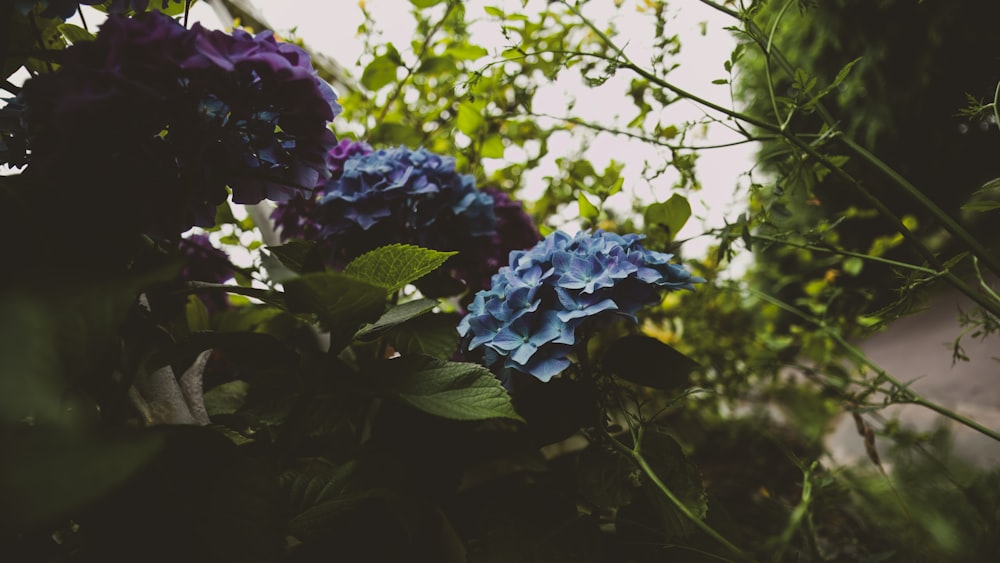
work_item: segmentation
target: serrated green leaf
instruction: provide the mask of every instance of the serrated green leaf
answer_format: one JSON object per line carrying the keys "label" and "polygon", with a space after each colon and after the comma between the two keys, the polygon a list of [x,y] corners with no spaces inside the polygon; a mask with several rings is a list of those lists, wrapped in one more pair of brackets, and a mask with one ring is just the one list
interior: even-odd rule
{"label": "serrated green leaf", "polygon": [[342,494],[357,466],[357,462],[353,460],[339,465],[335,465],[321,461],[314,462],[305,467],[287,470],[279,476],[279,486],[285,494],[289,514],[298,515],[315,506],[336,498]]}
{"label": "serrated green leaf", "polygon": [[666,229],[671,237],[674,237],[686,223],[691,215],[691,208],[686,198],[678,194],[674,194],[665,202],[651,204],[646,210],[644,214],[644,219],[647,225],[658,225]]}
{"label": "serrated green leaf", "polygon": [[386,298],[386,288],[363,281],[352,276],[333,272],[308,273],[284,283],[285,299],[290,310],[294,312],[313,313],[339,337],[350,336],[363,324],[376,321],[385,310]]}
{"label": "serrated green leaf", "polygon": [[493,374],[485,367],[475,364],[443,361],[425,357],[405,356],[387,361],[385,373],[378,384],[384,393],[428,414],[454,420],[481,420],[495,418],[507,418],[519,421],[523,420],[514,409],[510,396]]}
{"label": "serrated green leaf", "polygon": [[423,315],[393,329],[386,334],[386,340],[391,343],[394,349],[403,355],[424,355],[443,360],[450,360],[458,349],[459,341],[455,327],[458,320],[456,315],[442,314]]}
{"label": "serrated green leaf", "polygon": [[374,323],[365,326],[355,334],[355,338],[362,339],[373,338],[392,328],[430,312],[439,304],[435,299],[417,299],[393,307],[387,311]]}
{"label": "serrated green leaf", "polygon": [[[681,447],[674,438],[655,427],[647,427],[642,434],[639,446],[642,455],[657,476],[676,497],[696,516],[702,520],[706,517],[708,509],[707,496],[700,473],[696,466],[686,458]],[[668,539],[686,537],[697,529],[695,524],[682,512],[648,479],[642,486],[643,493],[651,499],[657,508],[663,530]]]}
{"label": "serrated green leaf", "polygon": [[603,366],[605,370],[633,383],[660,389],[676,389],[688,385],[690,373],[700,365],[672,347],[656,339],[643,335],[629,335],[616,340],[608,350],[604,357]]}
{"label": "serrated green leaf", "polygon": [[395,244],[378,248],[359,257],[346,266],[343,273],[368,284],[380,286],[391,294],[440,267],[449,257],[458,253],[454,252],[442,252],[411,245]]}

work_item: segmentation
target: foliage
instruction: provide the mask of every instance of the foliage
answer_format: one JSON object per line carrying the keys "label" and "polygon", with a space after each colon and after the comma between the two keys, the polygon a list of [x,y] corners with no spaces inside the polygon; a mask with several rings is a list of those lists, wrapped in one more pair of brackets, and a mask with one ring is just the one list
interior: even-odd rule
{"label": "foliage", "polygon": [[[594,3],[562,1],[480,6],[455,0],[410,0],[416,33],[408,45],[383,40],[371,12],[359,30],[366,51],[338,99],[319,75],[332,75],[304,45],[267,32],[211,31],[187,22],[189,2],[114,2],[97,6],[111,15],[97,32],[63,22],[85,3],[18,1],[2,8],[5,105],[0,110],[0,199],[8,213],[0,234],[10,272],[0,284],[0,550],[5,560],[348,561],[988,560],[995,555],[1000,486],[996,470],[974,469],[950,453],[947,433],[915,434],[881,414],[889,404],[914,404],[998,441],[1000,432],[928,399],[861,353],[853,338],[910,310],[932,283],[947,284],[977,304],[962,316],[965,337],[987,337],[1000,327],[996,242],[952,216],[962,196],[913,185],[929,156],[905,148],[935,134],[920,127],[952,118],[963,101],[943,108],[891,93],[901,84],[848,45],[881,45],[890,66],[911,46],[900,33],[848,35],[831,13],[922,13],[935,33],[952,37],[954,7],[901,2],[820,4],[701,1],[729,21],[739,43],[718,81],[751,101],[744,111],[716,103],[671,81],[682,46],[666,2],[616,2],[611,20]],[[716,244],[703,259],[684,258],[679,235],[695,214],[689,199],[699,188],[700,130],[721,125],[762,146],[758,167],[747,172],[749,207],[708,233]],[[567,78],[623,102],[612,120],[587,119],[571,98],[562,116],[538,111],[545,88]],[[861,465],[833,466],[824,439],[837,416],[851,416],[868,457]],[[656,151],[637,177],[616,153],[606,165],[585,149],[604,135]],[[945,79],[915,77],[961,98],[957,77],[975,78],[974,97],[1000,81],[975,65]],[[639,59],[617,17],[634,8],[651,31],[650,55]],[[996,99],[968,109],[990,134],[961,140],[991,155]],[[636,197],[637,185],[670,174],[671,195],[650,203]],[[668,108],[682,99],[705,109],[704,118],[674,124]],[[956,157],[954,181],[970,194],[985,181]],[[968,213],[995,213],[989,182],[964,208]],[[494,51],[476,41],[483,26],[500,31],[505,46]],[[747,277],[731,268],[732,259],[749,250],[759,261]],[[871,117],[898,110],[914,129]],[[925,224],[948,232],[948,244],[938,244]],[[907,194],[912,206],[898,207],[888,188]],[[518,202],[528,187],[543,187],[536,201]],[[19,87],[8,77],[21,67],[31,76]],[[555,139],[568,140],[580,149],[557,153]],[[809,29],[814,42],[786,56]],[[942,56],[941,40],[919,52]]]}

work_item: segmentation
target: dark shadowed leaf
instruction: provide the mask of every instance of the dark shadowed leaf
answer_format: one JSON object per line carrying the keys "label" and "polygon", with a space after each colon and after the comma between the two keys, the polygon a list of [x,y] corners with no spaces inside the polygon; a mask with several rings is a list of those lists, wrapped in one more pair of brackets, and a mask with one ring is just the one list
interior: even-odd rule
{"label": "dark shadowed leaf", "polygon": [[689,385],[689,374],[700,366],[696,362],[670,346],[650,337],[642,335],[628,335],[614,342],[604,357],[604,368],[611,373],[631,382],[660,389],[675,389]]}
{"label": "dark shadowed leaf", "polygon": [[98,498],[126,479],[158,453],[163,446],[162,437],[156,434],[138,433],[104,437],[90,436],[56,429],[23,428],[15,433],[7,432],[0,442],[4,460],[0,465],[0,520],[5,526],[27,527],[62,516]]}
{"label": "dark shadowed leaf", "polygon": [[455,315],[439,314],[433,314],[420,317],[393,329],[385,337],[398,352],[404,355],[423,355],[432,357],[442,360],[448,360],[453,357],[458,347],[459,339],[455,328],[458,320]]}
{"label": "dark shadowed leaf", "polygon": [[438,305],[438,301],[431,299],[416,299],[393,307],[384,313],[375,323],[367,325],[357,332],[355,337],[361,339],[374,338],[392,328],[423,315],[429,312]]}

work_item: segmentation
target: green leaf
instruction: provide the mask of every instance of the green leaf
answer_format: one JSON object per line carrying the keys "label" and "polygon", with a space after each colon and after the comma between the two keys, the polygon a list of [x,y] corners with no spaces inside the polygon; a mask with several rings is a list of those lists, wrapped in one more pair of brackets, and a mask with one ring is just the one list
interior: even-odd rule
{"label": "green leaf", "polygon": [[647,225],[658,225],[666,229],[671,237],[674,237],[686,223],[691,215],[691,208],[686,198],[678,194],[674,194],[665,202],[651,204],[646,210],[644,214],[644,218]]}
{"label": "green leaf", "polygon": [[343,494],[312,507],[302,513],[295,516],[288,523],[288,529],[297,538],[306,540],[312,537],[325,535],[330,533],[331,527],[335,528],[342,523],[341,519],[351,512],[373,501],[383,501],[396,498],[395,493],[383,488],[364,491],[351,492]]}
{"label": "green leaf", "polygon": [[485,158],[503,158],[504,154],[504,145],[500,135],[489,135],[484,141],[480,149],[481,156]]}
{"label": "green leaf", "polygon": [[314,241],[292,240],[285,244],[276,246],[268,246],[267,250],[292,272],[299,274],[310,272],[320,272],[324,269],[317,245]]}
{"label": "green leaf", "polygon": [[339,336],[351,335],[364,323],[375,322],[385,310],[386,296],[385,288],[360,280],[353,276],[332,272],[308,273],[284,283],[285,296],[288,307],[294,312],[315,313],[322,322]]}
{"label": "green leaf", "polygon": [[423,412],[444,418],[458,420],[481,420],[495,418],[506,418],[520,421],[524,420],[515,412],[510,396],[493,374],[485,367],[475,364],[443,361],[424,357],[406,356],[386,361],[385,375],[379,381],[383,392]]}
{"label": "green leaf", "polygon": [[484,11],[489,15],[502,18],[504,17],[504,11],[499,8],[491,6],[484,7]]}
{"label": "green leaf", "polygon": [[487,49],[483,47],[466,43],[450,45],[445,51],[445,54],[449,55],[457,60],[475,60],[487,56],[489,53]]}
{"label": "green leaf", "polygon": [[302,513],[313,507],[338,497],[342,494],[357,465],[356,461],[352,460],[339,465],[335,465],[322,461],[316,461],[303,468],[290,469],[279,475],[279,485],[286,497],[290,514],[297,515]]}
{"label": "green leaf", "polygon": [[423,141],[418,132],[413,128],[397,122],[391,121],[383,121],[377,125],[370,131],[369,138],[369,142],[374,145],[397,145],[416,146],[421,145]]}
{"label": "green leaf", "polygon": [[386,335],[386,339],[401,355],[424,355],[443,360],[448,360],[452,358],[458,347],[459,339],[455,328],[458,320],[457,315],[443,314],[423,315],[393,329]]}
{"label": "green leaf", "polygon": [[594,505],[606,509],[616,509],[628,504],[636,487],[636,469],[629,458],[612,448],[592,443],[580,453],[577,463],[577,482],[582,496]]}
{"label": "green leaf", "polygon": [[52,520],[97,499],[125,480],[155,456],[165,444],[161,435],[149,433],[125,434],[113,437],[88,436],[60,430],[33,428],[21,428],[16,432],[6,432],[0,442],[0,451],[4,451],[4,462],[0,464],[0,498],[4,504],[0,515],[0,525],[5,529],[28,527]]}
{"label": "green leaf", "polygon": [[369,284],[383,287],[388,293],[393,293],[412,283],[441,266],[449,257],[458,253],[454,252],[444,252],[422,248],[414,245],[393,244],[373,250],[355,259],[345,267],[344,274]]}
{"label": "green leaf", "polygon": [[435,56],[424,58],[421,63],[416,72],[423,74],[454,74],[458,70],[454,59],[450,56],[445,55],[443,56]]}
{"label": "green leaf", "polygon": [[421,9],[429,8],[435,5],[442,3],[445,0],[410,0],[411,4],[416,8]]}
{"label": "green leaf", "polygon": [[471,137],[475,136],[475,134],[484,123],[484,119],[482,113],[481,105],[471,103],[466,101],[459,104],[456,120],[456,127],[463,133]]}
{"label": "green leaf", "polygon": [[[656,475],[677,498],[698,518],[704,519],[707,514],[708,506],[707,496],[700,473],[696,466],[686,458],[681,447],[674,438],[655,427],[646,427],[639,444],[641,453]],[[696,530],[695,524],[681,512],[663,492],[653,483],[647,479],[642,486],[642,492],[650,498],[656,507],[664,532],[668,539],[686,537]]]}
{"label": "green leaf", "polygon": [[218,385],[204,393],[204,403],[206,410],[210,417],[235,413],[242,407],[246,400],[249,388],[249,384],[245,381],[239,380],[235,380]]}
{"label": "green leaf", "polygon": [[363,339],[376,337],[390,329],[427,313],[434,309],[439,304],[436,300],[422,298],[395,306],[384,313],[375,323],[367,325],[356,333],[355,338]]}
{"label": "green leaf", "polygon": [[628,381],[650,387],[661,389],[677,389],[688,385],[690,373],[701,366],[697,363],[672,347],[653,338],[643,335],[627,335],[615,341],[605,355],[603,363],[604,369]]}
{"label": "green leaf", "polygon": [[978,201],[967,203],[961,206],[961,209],[967,211],[979,212],[990,211],[1000,209],[1000,201]]}
{"label": "green leaf", "polygon": [[579,193],[577,198],[580,216],[592,222],[596,222],[599,215],[599,210],[587,199],[583,192]]}
{"label": "green leaf", "polygon": [[72,44],[83,42],[93,41],[96,36],[92,33],[81,27],[73,24],[63,23],[57,26],[59,30],[67,41]]}
{"label": "green leaf", "polygon": [[397,70],[401,63],[400,55],[393,46],[389,45],[388,51],[384,54],[376,57],[366,67],[362,73],[361,82],[362,86],[371,91],[376,91],[389,84],[395,81],[397,76]]}

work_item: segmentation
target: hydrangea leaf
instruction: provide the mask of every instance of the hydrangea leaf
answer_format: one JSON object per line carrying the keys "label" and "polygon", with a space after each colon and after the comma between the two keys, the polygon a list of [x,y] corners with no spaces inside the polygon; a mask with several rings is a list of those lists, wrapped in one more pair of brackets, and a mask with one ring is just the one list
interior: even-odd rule
{"label": "hydrangea leaf", "polygon": [[523,420],[514,409],[510,396],[492,372],[477,364],[441,361],[432,358],[415,356],[404,357],[388,360],[385,377],[381,381],[385,393],[419,410],[432,415],[455,420],[482,420],[496,418]]}
{"label": "hydrangea leaf", "polygon": [[294,312],[315,313],[321,322],[336,333],[334,337],[349,337],[364,323],[375,322],[385,311],[386,293],[384,288],[341,273],[326,272],[305,274],[284,283],[286,301],[290,310]]}
{"label": "hydrangea leaf", "polygon": [[376,249],[357,258],[344,268],[344,274],[369,284],[381,286],[391,293],[399,290],[441,266],[449,257],[455,255],[455,252],[444,252],[427,249],[411,245],[393,244]]}
{"label": "hydrangea leaf", "polygon": [[583,497],[596,506],[607,509],[616,509],[628,504],[631,500],[635,482],[636,468],[625,455],[609,447],[592,444],[580,453],[577,464],[578,486]]}
{"label": "hydrangea leaf", "polygon": [[316,460],[305,467],[286,470],[279,476],[278,481],[287,501],[289,512],[296,515],[301,514],[316,506],[340,496],[349,482],[358,463],[354,460],[338,465],[334,465],[328,462]]}
{"label": "hydrangea leaf", "polygon": [[315,242],[299,240],[290,240],[284,245],[270,246],[266,249],[286,267],[297,274],[321,271],[323,270],[323,264]]}
{"label": "hydrangea leaf", "polygon": [[445,360],[452,358],[458,347],[459,343],[455,330],[456,315],[433,314],[422,316],[392,329],[385,337],[398,352],[404,355],[410,355],[419,354]]}
{"label": "hydrangea leaf", "polygon": [[387,311],[374,323],[365,326],[356,333],[355,337],[361,339],[377,337],[388,330],[429,312],[439,304],[436,300],[423,298],[411,301],[392,307]]}
{"label": "hydrangea leaf", "polygon": [[629,335],[619,339],[611,345],[604,358],[604,369],[628,381],[650,387],[661,389],[676,389],[686,386],[689,382],[689,376],[692,371],[700,367],[698,363],[670,346],[650,337],[642,335]]}

